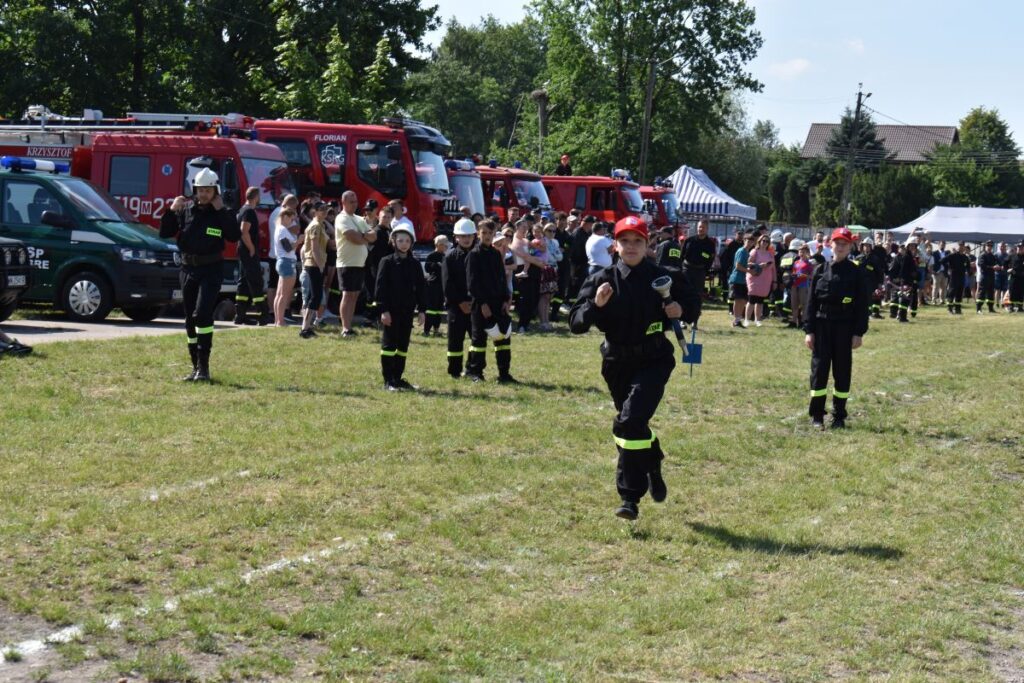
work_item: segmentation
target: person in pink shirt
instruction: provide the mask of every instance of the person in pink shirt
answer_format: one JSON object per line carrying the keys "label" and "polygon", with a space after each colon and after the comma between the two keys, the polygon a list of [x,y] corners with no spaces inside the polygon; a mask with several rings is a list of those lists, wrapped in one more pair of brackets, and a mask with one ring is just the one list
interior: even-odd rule
{"label": "person in pink shirt", "polygon": [[774,253],[771,248],[769,235],[761,235],[758,239],[755,249],[751,252],[748,260],[746,277],[748,293],[748,298],[745,311],[744,326],[748,325],[752,317],[757,327],[762,326],[763,304],[770,293],[776,278]]}
{"label": "person in pink shirt", "polygon": [[794,263],[792,269],[791,296],[790,294],[792,321],[797,327],[801,327],[810,296],[810,281],[815,265],[810,259],[810,252],[807,244],[801,244],[798,249],[798,258]]}

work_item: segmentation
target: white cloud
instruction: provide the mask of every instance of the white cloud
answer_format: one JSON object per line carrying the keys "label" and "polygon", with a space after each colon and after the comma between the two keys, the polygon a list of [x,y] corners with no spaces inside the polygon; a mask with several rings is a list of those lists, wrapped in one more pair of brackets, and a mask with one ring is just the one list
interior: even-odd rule
{"label": "white cloud", "polygon": [[846,40],[847,47],[854,53],[858,55],[864,54],[865,50],[864,40],[858,38]]}
{"label": "white cloud", "polygon": [[769,65],[768,70],[772,75],[783,80],[793,80],[810,70],[811,62],[803,58],[795,58],[783,62],[779,62]]}

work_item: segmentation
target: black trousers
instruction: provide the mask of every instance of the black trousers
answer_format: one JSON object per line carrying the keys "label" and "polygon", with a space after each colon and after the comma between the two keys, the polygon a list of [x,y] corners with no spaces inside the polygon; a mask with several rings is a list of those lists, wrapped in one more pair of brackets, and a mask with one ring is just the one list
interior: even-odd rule
{"label": "black trousers", "polygon": [[324,272],[315,266],[304,266],[303,271],[309,283],[309,299],[303,301],[303,309],[317,311],[323,300],[324,282]]}
{"label": "black trousers", "polygon": [[567,259],[564,258],[557,266],[558,283],[557,288],[551,299],[549,320],[553,322],[557,322],[559,318],[561,305],[565,302],[570,288],[571,272]]}
{"label": "black trousers", "polygon": [[516,310],[520,327],[528,328],[531,321],[536,317],[539,298],[540,277],[538,269],[531,266],[525,266],[528,276],[524,278],[517,278],[518,288],[518,297],[516,301]]}
{"label": "black trousers", "polygon": [[459,306],[447,308],[447,344],[448,374],[454,377],[460,376],[463,370],[464,356],[464,343],[471,330],[471,314],[463,313]]}
{"label": "black trousers", "polygon": [[[239,271],[235,301],[236,306],[235,321],[245,320],[251,305],[262,316],[269,315],[268,307],[262,272],[261,261],[253,257],[242,255],[239,260]],[[248,254],[243,244],[239,248],[239,254]]]}
{"label": "black trousers", "polygon": [[976,308],[979,312],[982,308],[983,304],[987,304],[989,311],[994,313],[995,295],[995,285],[994,278],[983,278],[979,284],[978,295],[976,302]]}
{"label": "black trousers", "polygon": [[589,267],[587,263],[581,264],[571,264],[571,270],[570,285],[568,298],[570,302],[574,303],[578,295],[580,289],[583,283],[589,275]]}
{"label": "black trousers", "polygon": [[440,280],[428,282],[426,288],[426,303],[427,307],[425,317],[424,334],[428,333],[432,330],[439,330],[442,318],[445,314],[444,305],[444,294],[442,284]]}
{"label": "black trousers", "polygon": [[701,313],[700,309],[703,303],[703,295],[705,290],[706,270],[702,268],[697,268],[684,264],[682,271],[683,275],[698,294],[698,307],[697,318]]}
{"label": "black trousers", "polygon": [[617,411],[611,428],[618,452],[616,487],[622,500],[638,503],[649,489],[649,472],[660,472],[661,462],[664,456],[659,443],[649,424],[663,396],[665,387],[675,366],[675,360],[670,354],[661,358],[636,362],[617,361],[605,359],[602,363],[602,375],[608,387]]}
{"label": "black trousers", "polygon": [[212,264],[198,267],[181,266],[180,277],[185,317],[185,326],[190,350],[196,350],[201,354],[208,354],[212,348],[212,341],[214,329],[214,313],[218,300],[223,278],[223,261],[218,261]]}
{"label": "black trousers", "polygon": [[845,419],[847,415],[846,404],[849,397],[852,374],[852,351],[853,323],[845,321],[830,321],[819,319],[814,324],[814,345],[811,362],[810,383],[810,403],[808,412],[811,417],[820,419],[824,416],[829,376],[833,376],[833,417],[839,419]]}
{"label": "black trousers", "polygon": [[390,325],[381,325],[382,334],[381,339],[381,362],[382,376],[386,382],[392,382],[402,379],[404,372],[413,324],[414,314],[410,312],[392,312]]}
{"label": "black trousers", "polygon": [[[491,311],[491,316],[486,319],[482,313],[480,304],[475,302],[470,316],[471,320],[471,342],[466,369],[468,374],[482,376],[486,365],[486,352],[488,337],[485,330],[497,323],[501,329],[511,331],[511,320],[508,314],[503,311],[501,301],[487,302]],[[494,341],[495,357],[500,377],[509,374],[511,359],[511,337]]]}
{"label": "black trousers", "polygon": [[1020,276],[1011,276],[1009,284],[1009,295],[1011,308],[1018,310],[1024,309],[1024,277]]}
{"label": "black trousers", "polygon": [[959,311],[962,304],[964,291],[963,280],[963,276],[958,277],[948,277],[947,287],[945,295],[947,306],[950,311],[954,311],[954,306]]}

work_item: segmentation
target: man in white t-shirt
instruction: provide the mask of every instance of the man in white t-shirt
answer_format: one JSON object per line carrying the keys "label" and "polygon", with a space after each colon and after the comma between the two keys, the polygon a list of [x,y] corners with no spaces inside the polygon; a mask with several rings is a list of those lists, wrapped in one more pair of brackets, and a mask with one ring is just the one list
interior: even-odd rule
{"label": "man in white t-shirt", "polygon": [[376,241],[376,231],[370,228],[362,217],[357,214],[358,206],[358,198],[355,192],[349,190],[342,194],[342,209],[335,221],[335,240],[337,247],[337,269],[342,291],[340,313],[343,338],[356,334],[351,327],[357,301],[363,286],[365,275],[365,265],[369,250],[368,245]]}
{"label": "man in white t-shirt", "polygon": [[592,233],[586,243],[586,251],[589,269],[589,273],[592,274],[612,265],[612,254],[615,242],[607,235],[608,225],[603,222],[596,222]]}
{"label": "man in white t-shirt", "polygon": [[413,234],[417,234],[413,223],[406,215],[404,205],[401,199],[393,199],[387,204],[392,210],[393,218],[391,228],[393,230],[402,227],[409,229]]}

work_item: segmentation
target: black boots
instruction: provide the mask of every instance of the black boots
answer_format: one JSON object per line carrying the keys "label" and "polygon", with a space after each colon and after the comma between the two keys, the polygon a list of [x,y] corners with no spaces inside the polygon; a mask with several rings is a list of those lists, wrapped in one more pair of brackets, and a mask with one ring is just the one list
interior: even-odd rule
{"label": "black boots", "polygon": [[193,380],[195,382],[207,382],[211,381],[209,367],[210,349],[200,349],[198,352],[198,366],[194,375]]}
{"label": "black boots", "polygon": [[187,381],[189,382],[194,381],[199,368],[198,349],[196,344],[188,344],[189,355],[192,363],[192,369],[190,373],[184,377],[181,378],[181,381]]}
{"label": "black boots", "polygon": [[615,515],[623,519],[632,521],[637,519],[639,514],[638,505],[637,503],[623,500],[619,508],[616,509]]}

